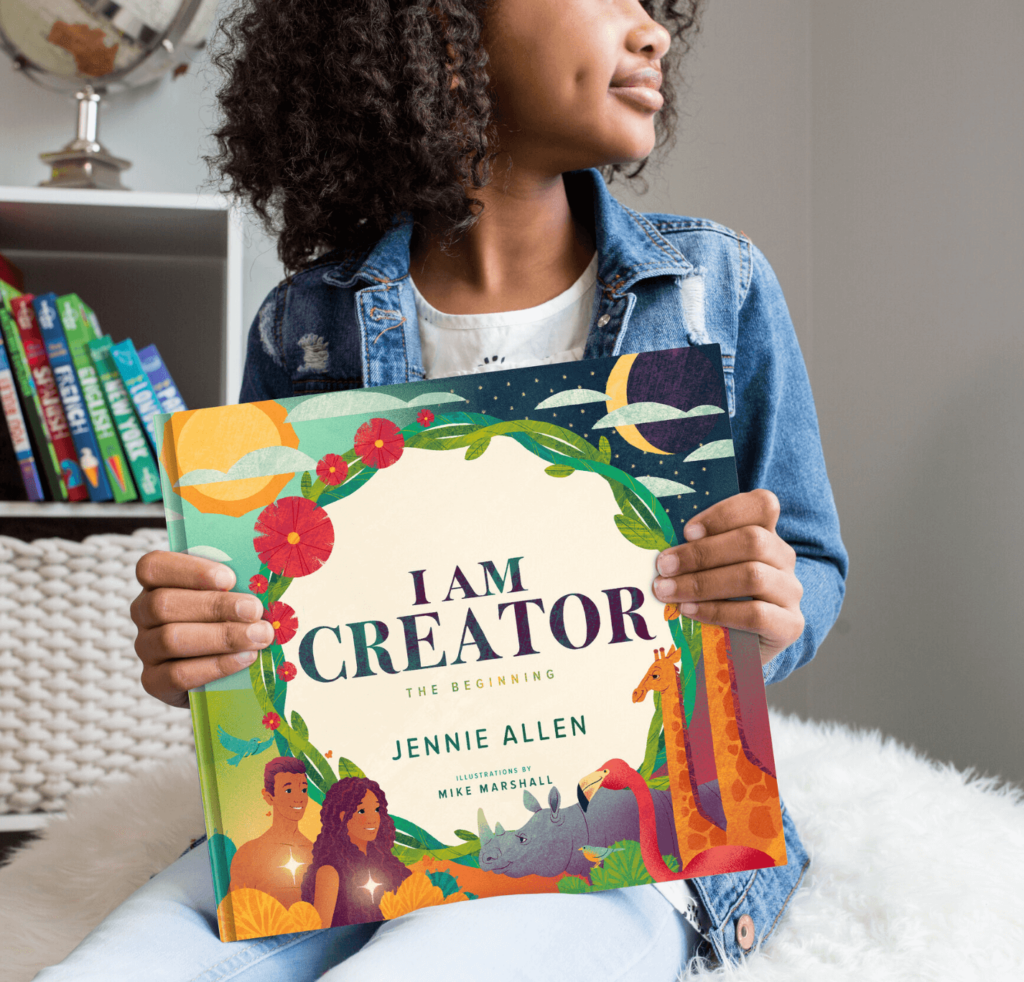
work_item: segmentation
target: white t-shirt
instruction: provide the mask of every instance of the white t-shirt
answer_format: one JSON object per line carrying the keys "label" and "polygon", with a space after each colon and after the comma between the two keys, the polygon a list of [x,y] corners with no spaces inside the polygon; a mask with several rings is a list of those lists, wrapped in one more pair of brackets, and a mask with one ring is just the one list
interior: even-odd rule
{"label": "white t-shirt", "polygon": [[537,306],[513,311],[463,315],[440,312],[426,301],[410,278],[416,303],[424,369],[428,379],[578,360],[582,358],[589,329],[597,278],[597,255],[596,251],[588,267],[574,284],[561,294]]}

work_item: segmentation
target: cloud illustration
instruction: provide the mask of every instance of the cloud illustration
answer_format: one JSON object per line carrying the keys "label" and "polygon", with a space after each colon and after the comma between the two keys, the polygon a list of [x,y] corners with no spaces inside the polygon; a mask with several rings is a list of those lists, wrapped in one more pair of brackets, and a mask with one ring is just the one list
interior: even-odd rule
{"label": "cloud illustration", "polygon": [[184,474],[177,483],[176,487],[186,487],[261,477],[266,477],[315,469],[317,462],[304,453],[294,448],[277,446],[257,449],[243,456],[225,473],[214,469],[197,469]]}
{"label": "cloud illustration", "polygon": [[731,439],[711,442],[700,447],[684,458],[684,462],[690,462],[731,457],[735,456],[733,442]]}
{"label": "cloud illustration", "polygon": [[327,393],[309,398],[290,410],[286,419],[288,423],[312,421],[373,412],[384,412],[424,406],[466,402],[464,398],[450,392],[434,392],[421,394],[407,402],[392,395],[368,389],[352,389]]}
{"label": "cloud illustration", "polygon": [[713,405],[702,405],[686,411],[664,404],[651,402],[638,402],[625,405],[602,417],[591,425],[593,429],[676,420],[723,413],[724,409]]}
{"label": "cloud illustration", "polygon": [[688,486],[672,480],[651,476],[642,476],[635,479],[657,497],[692,493],[696,493],[694,488]]}
{"label": "cloud illustration", "polygon": [[538,404],[535,409],[559,408],[565,406],[581,405],[588,403],[604,402],[609,399],[605,392],[580,388],[564,390],[548,397]]}
{"label": "cloud illustration", "polygon": [[190,555],[215,561],[223,562],[227,562],[231,561],[231,557],[221,550],[215,547],[206,545],[198,545],[187,548],[186,552]]}

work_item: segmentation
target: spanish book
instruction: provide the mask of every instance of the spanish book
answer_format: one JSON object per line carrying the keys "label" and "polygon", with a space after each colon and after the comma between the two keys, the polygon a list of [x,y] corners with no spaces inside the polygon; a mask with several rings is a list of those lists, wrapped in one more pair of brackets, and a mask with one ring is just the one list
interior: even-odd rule
{"label": "spanish book", "polygon": [[46,348],[46,352],[61,398],[89,498],[95,502],[109,501],[114,497],[102,461],[102,454],[73,364],[64,329],[57,307],[57,297],[53,292],[33,297],[32,303]]}
{"label": "spanish book", "polygon": [[685,520],[738,490],[721,356],[717,344],[181,412],[157,417],[165,506],[172,549],[224,562],[263,605],[275,639],[249,668],[190,693],[221,938],[225,941],[391,919],[422,907],[532,891],[577,894],[786,864],[786,853],[757,636],[694,622],[653,596],[657,552],[680,542]]}
{"label": "spanish book", "polygon": [[24,349],[26,358],[38,398],[45,427],[56,454],[68,499],[72,501],[88,500],[89,495],[59,391],[32,303],[33,295],[27,294],[10,299],[10,306]]}
{"label": "spanish book", "polygon": [[13,449],[17,459],[28,501],[43,501],[44,496],[24,417],[19,402],[13,374],[7,356],[5,343],[0,336],[0,398]]}
{"label": "spanish book", "polygon": [[150,380],[139,359],[138,354],[131,339],[125,339],[111,346],[111,355],[153,449],[157,449],[154,418],[160,411],[160,403]]}

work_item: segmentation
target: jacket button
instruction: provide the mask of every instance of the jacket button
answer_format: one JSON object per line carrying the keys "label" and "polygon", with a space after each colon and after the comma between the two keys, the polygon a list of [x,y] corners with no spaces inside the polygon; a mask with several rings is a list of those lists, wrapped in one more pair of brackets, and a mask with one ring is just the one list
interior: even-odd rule
{"label": "jacket button", "polygon": [[598,319],[597,324],[599,327],[603,327],[608,324],[611,318],[609,314],[604,314]]}
{"label": "jacket button", "polygon": [[738,944],[744,951],[748,951],[753,945],[755,932],[753,919],[748,915],[742,915],[738,920],[736,924],[736,939]]}

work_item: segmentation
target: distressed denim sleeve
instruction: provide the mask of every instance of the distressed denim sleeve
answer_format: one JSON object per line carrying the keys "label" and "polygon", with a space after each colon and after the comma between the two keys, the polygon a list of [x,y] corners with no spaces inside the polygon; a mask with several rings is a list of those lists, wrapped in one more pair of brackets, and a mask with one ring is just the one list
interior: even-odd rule
{"label": "distressed denim sleeve", "polygon": [[800,605],[806,624],[800,639],[779,653],[763,669],[765,683],[779,681],[810,660],[838,616],[845,590],[848,556],[840,536],[839,522],[826,470],[815,409],[807,372],[782,291],[775,274],[761,252],[751,245],[752,274],[740,307],[735,368],[736,413],[733,424],[740,491],[765,488],[776,493],[782,508],[776,532],[797,551],[796,574],[805,590]]}
{"label": "distressed denim sleeve", "polygon": [[282,352],[283,344],[280,330],[286,287],[280,284],[272,290],[261,306],[250,328],[242,384],[239,397],[239,402],[250,402],[294,396],[291,377],[286,368]]}

